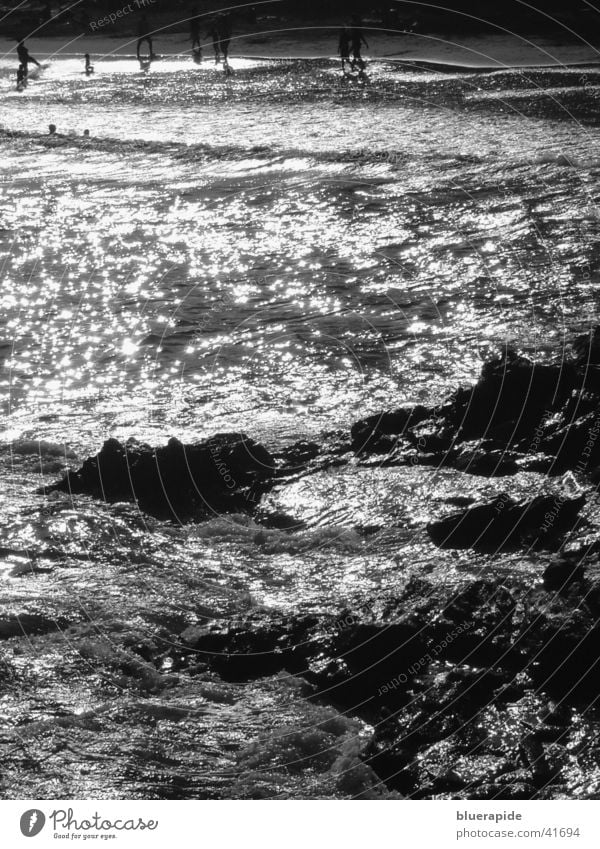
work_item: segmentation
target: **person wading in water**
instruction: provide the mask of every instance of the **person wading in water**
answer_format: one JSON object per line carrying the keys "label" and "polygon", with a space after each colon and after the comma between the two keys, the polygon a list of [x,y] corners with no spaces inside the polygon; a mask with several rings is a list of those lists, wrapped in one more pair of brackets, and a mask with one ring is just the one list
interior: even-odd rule
{"label": "person wading in water", "polygon": [[138,39],[136,52],[138,61],[141,61],[140,52],[142,44],[146,42],[149,48],[149,54],[148,58],[150,61],[154,59],[153,44],[151,34],[151,29],[146,14],[143,12],[138,25]]}
{"label": "person wading in water", "polygon": [[41,68],[42,66],[34,57],[30,55],[24,43],[24,39],[17,39],[17,55],[20,63],[24,70],[25,78],[27,77],[28,71],[28,64],[31,62]]}
{"label": "person wading in water", "polygon": [[363,33],[361,23],[359,18],[355,16],[352,22],[352,27],[350,33],[352,48],[352,59],[351,66],[353,70],[357,64],[361,72],[365,67],[365,61],[362,59],[361,50],[363,44],[368,49],[369,45]]}
{"label": "person wading in water", "polygon": [[342,71],[345,72],[346,63],[350,64],[350,30],[345,26],[340,30],[338,52],[341,58]]}

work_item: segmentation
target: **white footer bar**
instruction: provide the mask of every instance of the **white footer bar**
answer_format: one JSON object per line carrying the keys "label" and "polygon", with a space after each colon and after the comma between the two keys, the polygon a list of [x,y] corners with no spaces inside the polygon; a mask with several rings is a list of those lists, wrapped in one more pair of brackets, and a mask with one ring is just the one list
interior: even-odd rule
{"label": "white footer bar", "polygon": [[0,802],[0,842],[9,849],[20,846],[41,847],[71,844],[120,847],[160,847],[164,849],[231,849],[323,849],[330,846],[343,849],[374,849],[378,847],[405,849],[460,847],[549,847],[598,848],[600,844],[600,801],[449,802],[445,801],[260,801],[8,801]]}

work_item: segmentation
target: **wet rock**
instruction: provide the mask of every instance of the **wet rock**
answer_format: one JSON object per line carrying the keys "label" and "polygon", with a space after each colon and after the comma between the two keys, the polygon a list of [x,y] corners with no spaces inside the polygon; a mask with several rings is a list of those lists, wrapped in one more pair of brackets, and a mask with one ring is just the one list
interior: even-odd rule
{"label": "wet rock", "polygon": [[265,490],[270,489],[275,463],[273,458],[263,446],[241,433],[217,434],[207,440],[192,444],[184,444],[173,438],[164,446],[156,448],[131,440],[124,444],[114,439],[107,440],[98,454],[87,459],[78,471],[70,471],[63,480],[48,489],[73,493],[84,493],[110,501],[134,500],[146,511],[156,515],[188,519],[201,517],[213,511],[221,512],[231,510],[252,511]]}
{"label": "wet rock", "polygon": [[580,605],[580,598],[575,598],[555,596],[550,606],[546,600],[545,607],[530,612],[530,633],[524,632],[524,643],[532,660],[531,674],[538,686],[559,699],[566,696],[583,700],[598,698],[598,681],[600,673],[600,627],[592,613]]}
{"label": "wet rock", "polygon": [[549,590],[561,590],[565,588],[570,584],[583,580],[585,572],[583,565],[578,560],[574,561],[568,557],[563,557],[549,564],[544,571],[543,576],[544,586]]}
{"label": "wet rock", "polygon": [[534,798],[537,792],[537,788],[533,782],[529,770],[523,768],[509,771],[500,775],[492,781],[481,785],[471,798],[501,800],[522,800]]}
{"label": "wet rock", "polygon": [[272,529],[288,531],[297,531],[306,528],[306,524],[303,520],[296,519],[292,516],[281,511],[271,511],[259,509],[254,518],[257,523],[268,529]]}
{"label": "wet rock", "polygon": [[453,403],[452,417],[459,430],[459,441],[487,436],[495,429],[504,428],[506,442],[529,434],[541,421],[546,411],[554,408],[568,397],[576,381],[575,370],[572,364],[561,362],[554,364],[543,364],[534,362],[507,349],[501,356],[485,363],[478,382],[472,389],[460,390],[456,393]]}
{"label": "wet rock", "polygon": [[473,445],[466,442],[457,453],[453,463],[455,468],[473,475],[482,475],[486,477],[514,475],[518,469],[517,463],[518,455],[507,452],[503,449],[489,448],[484,445]]}
{"label": "wet rock", "polygon": [[507,495],[500,495],[490,503],[477,505],[428,524],[426,529],[434,543],[441,548],[470,548],[482,551],[498,551],[514,549],[523,546],[555,548],[561,539],[575,524],[580,510],[585,502],[585,497],[540,496],[526,502],[516,502]]}
{"label": "wet rock", "polygon": [[588,587],[586,587],[586,591],[583,598],[586,606],[595,617],[600,617],[600,581],[595,581]]}
{"label": "wet rock", "polygon": [[406,700],[407,686],[414,676],[414,667],[426,652],[427,641],[423,634],[423,622],[417,617],[406,616],[399,621],[387,624],[375,623],[359,623],[348,626],[323,645],[308,658],[307,679],[316,685],[319,693],[337,704],[356,710],[369,704],[372,708],[378,704],[398,705]]}
{"label": "wet rock", "polygon": [[409,427],[413,427],[431,415],[431,410],[421,405],[416,405],[412,407],[400,408],[396,410],[379,413],[368,417],[357,422],[351,427],[352,449],[358,453],[369,451],[375,453],[388,453],[395,445]]}
{"label": "wet rock", "polygon": [[596,365],[600,365],[600,327],[594,327],[587,333],[578,336],[573,340],[572,349],[575,360],[580,366]]}
{"label": "wet rock", "polygon": [[198,659],[209,663],[224,679],[242,681],[273,674],[284,669],[291,671],[303,667],[306,655],[310,650],[312,634],[318,623],[315,617],[295,617],[287,619],[282,617],[258,613],[241,620],[217,622],[206,626],[190,626],[180,635],[184,646],[192,650]]}
{"label": "wet rock", "polygon": [[416,426],[407,434],[407,438],[418,450],[421,454],[434,454],[440,456],[440,460],[449,463],[449,457],[455,458],[456,453],[453,449],[455,441],[455,431],[440,425],[440,421],[436,418],[432,419],[428,418]]}
{"label": "wet rock", "polygon": [[346,709],[374,726],[374,736],[367,763],[390,788],[417,798],[531,798],[543,793],[550,798],[564,788],[571,766],[569,745],[579,738],[580,726],[574,724],[572,704],[591,703],[597,698],[600,663],[600,630],[595,612],[586,605],[586,585],[570,584],[572,592],[557,594],[529,581],[466,580],[459,587],[412,578],[399,593],[376,596],[340,615],[287,616],[267,611],[254,612],[243,618],[187,628],[178,650],[229,680],[242,681],[287,670],[309,682],[311,698]]}
{"label": "wet rock", "polygon": [[[373,415],[356,423],[352,429],[352,448],[359,454],[393,454],[395,464],[414,463],[455,467],[472,474],[489,475],[511,475],[520,470],[560,473],[568,469],[587,475],[600,464],[600,328],[596,328],[591,335],[576,340],[573,346],[574,358],[566,359],[561,350],[553,362],[536,362],[509,350],[485,363],[478,381],[473,387],[460,388],[435,409],[420,406]],[[412,446],[417,457],[409,456],[408,446]]]}
{"label": "wet rock", "polygon": [[287,473],[292,473],[305,468],[307,464],[318,457],[321,451],[320,447],[316,442],[300,441],[287,447],[282,451],[275,455],[276,459],[281,460]]}
{"label": "wet rock", "polygon": [[533,783],[537,787],[544,788],[559,778],[562,769],[566,760],[566,753],[563,747],[555,743],[546,746],[535,728],[522,737],[520,748],[520,753],[523,761],[530,771]]}
{"label": "wet rock", "polygon": [[541,443],[542,450],[556,458],[552,467],[553,473],[557,474],[569,469],[575,470],[579,474],[591,474],[600,461],[600,441],[598,437],[600,433],[600,406],[598,412],[591,412],[564,426],[556,428],[547,433]]}
{"label": "wet rock", "polygon": [[0,616],[0,639],[5,639],[13,637],[21,637],[55,632],[63,630],[70,623],[62,617],[52,618],[39,613],[32,613],[24,612],[19,614]]}

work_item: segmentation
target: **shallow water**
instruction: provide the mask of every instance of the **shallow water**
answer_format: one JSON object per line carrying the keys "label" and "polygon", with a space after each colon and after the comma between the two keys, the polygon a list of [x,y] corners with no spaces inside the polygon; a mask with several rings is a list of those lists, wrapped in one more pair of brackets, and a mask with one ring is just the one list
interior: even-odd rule
{"label": "shallow water", "polygon": [[[216,517],[201,526],[176,527],[147,518],[131,505],[103,505],[84,498],[47,501],[33,490],[98,448],[107,435],[159,442],[172,435],[189,440],[239,428],[272,447],[348,426],[368,412],[410,401],[438,401],[459,383],[475,380],[483,359],[501,343],[542,355],[597,320],[600,144],[597,109],[600,72],[564,69],[443,74],[372,62],[366,80],[343,79],[332,62],[237,60],[229,80],[208,63],[200,69],[185,59],[160,61],[145,75],[126,59],[99,62],[88,80],[75,60],[58,59],[21,95],[13,91],[7,61],[2,65],[1,263],[0,393],[3,411],[1,560],[4,616],[27,613],[47,620],[22,619],[39,635],[11,641],[7,661],[25,687],[5,696],[7,729],[48,721],[60,739],[56,718],[90,712],[108,737],[101,758],[112,758],[122,744],[122,734],[103,726],[107,701],[112,724],[122,708],[132,729],[140,725],[139,674],[113,681],[112,655],[143,639],[166,640],[168,630],[251,608],[333,610],[423,573],[451,582],[458,573],[536,569],[536,560],[439,552],[425,539],[423,524],[466,487],[463,475],[419,469],[343,468],[305,478],[272,494],[270,504],[306,521],[306,529],[292,535],[263,529],[246,517]],[[211,708],[203,726],[215,734],[200,771],[211,779],[184,782],[189,725],[180,713],[170,756],[179,781],[140,778],[139,766],[104,775],[70,781],[65,761],[49,791],[59,796],[246,794],[231,779],[274,754],[276,743],[242,752],[265,729]],[[331,758],[311,765],[320,780],[277,775],[260,786],[266,795],[284,794],[343,795]],[[295,700],[298,688],[275,680],[264,684],[293,728],[314,724],[313,707]],[[220,690],[219,705],[267,704],[262,686]],[[181,679],[174,690],[191,711],[208,702],[198,686]],[[502,479],[468,481],[469,492],[487,497],[502,491]],[[3,792],[41,798],[16,769]],[[511,490],[531,494],[549,485],[540,477],[511,480]],[[340,726],[327,743],[343,748],[357,728]],[[42,136],[51,121],[65,136]],[[355,763],[362,742],[346,756]],[[32,706],[20,703],[31,687]],[[226,770],[223,788],[212,780]],[[231,767],[229,751],[242,759]]]}

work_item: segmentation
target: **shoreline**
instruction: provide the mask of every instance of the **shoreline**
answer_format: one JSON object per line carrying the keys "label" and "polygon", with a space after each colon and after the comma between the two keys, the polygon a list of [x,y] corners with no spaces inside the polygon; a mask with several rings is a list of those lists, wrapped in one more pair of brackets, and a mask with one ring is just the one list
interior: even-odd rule
{"label": "shoreline", "polygon": [[[522,68],[558,68],[600,65],[600,51],[591,44],[561,43],[544,36],[535,39],[509,35],[462,36],[460,41],[434,34],[426,35],[410,33],[391,35],[370,34],[370,49],[364,52],[366,62],[389,61],[417,65],[430,65],[434,71],[445,67],[455,70],[489,71]],[[324,59],[338,61],[336,32],[319,35],[288,35],[289,31],[275,31],[234,36],[232,42],[231,59],[251,59],[267,61],[287,60],[291,61]],[[46,37],[33,37],[27,40],[30,51],[46,59],[82,56],[89,52],[98,60],[135,56],[136,37],[132,35],[107,35],[80,34],[72,38]],[[185,33],[158,35],[154,36],[156,52],[166,58],[190,55],[189,39]],[[4,37],[0,42],[0,64],[12,64],[16,59],[14,41]],[[203,44],[204,55],[212,60],[212,47],[208,42]],[[81,50],[73,49],[81,44]]]}

